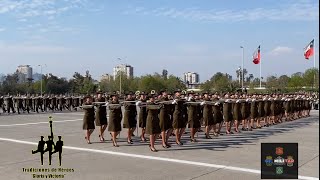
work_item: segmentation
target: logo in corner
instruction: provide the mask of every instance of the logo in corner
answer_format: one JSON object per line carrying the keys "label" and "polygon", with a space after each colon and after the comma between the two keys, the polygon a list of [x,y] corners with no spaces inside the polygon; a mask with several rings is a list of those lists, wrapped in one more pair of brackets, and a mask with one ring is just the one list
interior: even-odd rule
{"label": "logo in corner", "polygon": [[286,162],[288,167],[292,167],[293,166],[295,161],[294,160],[292,156],[287,156]]}
{"label": "logo in corner", "polygon": [[283,174],[283,167],[276,167],[276,174],[281,175],[279,174]]}
{"label": "logo in corner", "polygon": [[283,155],[283,148],[281,147],[277,147],[276,149],[276,153],[278,156]]}
{"label": "logo in corner", "polygon": [[265,160],[266,166],[270,166],[269,167],[273,165],[273,160],[272,156],[267,156]]}
{"label": "logo in corner", "polygon": [[50,130],[51,132],[49,136],[47,141],[44,141],[44,136],[41,136],[41,140],[38,142],[38,146],[36,150],[32,150],[32,154],[40,153],[41,161],[41,165],[43,165],[43,155],[47,152],[48,152],[49,158],[49,165],[51,165],[52,154],[59,153],[59,165],[61,166],[62,153],[63,141],[60,139],[63,137],[59,136],[58,135],[58,139],[55,144],[54,141],[54,137],[52,127],[52,118],[51,116],[49,117],[50,121],[49,122],[50,126]]}
{"label": "logo in corner", "polygon": [[285,163],[285,159],[279,156],[278,157],[274,159],[274,165],[281,165],[279,166],[285,165],[286,161]]}

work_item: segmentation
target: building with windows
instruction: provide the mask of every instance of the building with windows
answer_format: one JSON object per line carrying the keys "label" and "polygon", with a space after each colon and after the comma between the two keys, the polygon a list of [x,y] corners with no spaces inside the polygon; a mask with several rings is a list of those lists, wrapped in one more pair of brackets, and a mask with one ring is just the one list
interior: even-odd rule
{"label": "building with windows", "polygon": [[188,88],[195,89],[193,88],[198,88],[200,87],[200,83],[199,74],[194,72],[188,72],[184,73],[184,75],[183,80],[187,87]]}
{"label": "building with windows", "polygon": [[100,81],[110,81],[112,78],[113,77],[109,74],[103,74],[100,79]]}
{"label": "building with windows", "polygon": [[16,72],[18,75],[19,83],[23,83],[25,82],[32,81],[33,79],[33,75],[32,77],[33,73],[32,68],[30,65],[19,65],[16,71]]}
{"label": "building with windows", "polygon": [[127,77],[128,78],[133,78],[133,67],[129,65],[125,64],[120,64],[113,68],[113,78],[115,79],[119,73],[120,72],[124,73]]}

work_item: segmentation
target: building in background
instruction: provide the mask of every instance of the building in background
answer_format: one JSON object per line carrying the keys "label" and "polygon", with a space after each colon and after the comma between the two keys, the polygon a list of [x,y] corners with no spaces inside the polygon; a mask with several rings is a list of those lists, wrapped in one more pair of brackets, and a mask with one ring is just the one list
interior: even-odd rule
{"label": "building in background", "polygon": [[110,81],[113,77],[109,74],[103,74],[100,79],[100,81]]}
{"label": "building in background", "polygon": [[199,74],[194,72],[186,72],[188,73],[184,73],[184,77],[183,80],[187,87],[188,88],[192,89],[196,89],[200,87],[200,81]]}
{"label": "building in background", "polygon": [[16,71],[16,72],[18,75],[18,80],[19,78],[18,82],[20,83],[29,82],[33,80],[33,76],[31,75],[33,75],[32,71],[32,67],[29,65],[19,65]]}
{"label": "building in background", "polygon": [[129,65],[125,64],[120,64],[113,68],[113,78],[115,79],[117,76],[119,72],[120,72],[124,73],[127,77],[128,78],[133,78],[133,67]]}

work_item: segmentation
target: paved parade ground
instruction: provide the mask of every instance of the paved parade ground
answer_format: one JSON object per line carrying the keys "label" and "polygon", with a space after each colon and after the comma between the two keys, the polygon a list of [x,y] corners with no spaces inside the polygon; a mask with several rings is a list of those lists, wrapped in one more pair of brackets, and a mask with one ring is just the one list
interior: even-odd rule
{"label": "paved parade ground", "polygon": [[[82,112],[72,112],[45,114],[0,115],[0,179],[7,180],[23,179],[24,180],[41,178],[33,178],[33,174],[49,174],[40,172],[33,173],[26,170],[32,168],[42,168],[57,169],[56,174],[62,179],[91,179],[95,180],[106,179],[113,179],[160,180],[164,179],[185,180],[239,179],[250,180],[260,179],[261,142],[299,143],[299,179],[319,179],[319,111],[312,110],[310,117],[248,132],[230,135],[224,135],[205,140],[203,131],[198,134],[198,142],[191,144],[188,133],[183,137],[184,146],[178,146],[174,144],[174,137],[171,137],[172,148],[163,149],[159,140],[156,147],[160,152],[150,152],[147,143],[139,143],[139,137],[134,137],[134,144],[130,145],[126,143],[126,130],[121,132],[119,140],[120,147],[113,148],[108,131],[105,136],[106,143],[99,143],[97,127],[91,138],[92,144],[88,145],[85,140],[82,128]],[[50,133],[48,118],[51,114],[53,121],[54,142],[58,140],[57,136],[61,135],[64,142],[61,167],[59,166],[57,153],[53,155],[52,166],[48,166],[48,154],[44,153],[44,166],[40,165],[40,153],[32,155],[31,151],[36,149],[41,135],[47,137]],[[65,172],[58,172],[59,168],[63,168]]]}

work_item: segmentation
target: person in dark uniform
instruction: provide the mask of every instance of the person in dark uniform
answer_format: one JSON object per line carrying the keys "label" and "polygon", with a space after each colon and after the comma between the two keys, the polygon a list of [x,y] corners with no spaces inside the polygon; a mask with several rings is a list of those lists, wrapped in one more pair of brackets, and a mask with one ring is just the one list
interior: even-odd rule
{"label": "person in dark uniform", "polygon": [[161,103],[159,115],[161,133],[162,143],[162,147],[165,148],[170,148],[171,146],[168,142],[168,140],[173,130],[172,127],[172,121],[170,120],[171,108],[172,103],[169,103],[169,100],[168,93],[164,90],[159,93],[161,95],[158,101],[159,101],[160,105]]}
{"label": "person in dark uniform", "polygon": [[62,153],[63,141],[61,140],[61,136],[58,136],[58,140],[59,139],[56,143],[54,152],[53,153],[53,154],[57,152],[59,153],[59,164],[61,167]]}
{"label": "person in dark uniform", "polygon": [[[0,93],[0,107],[2,110],[4,114],[6,112],[4,104],[4,98]],[[0,114],[1,114],[1,113],[0,112]]]}
{"label": "person in dark uniform", "polygon": [[139,119],[139,128],[141,128],[141,133],[140,138],[141,142],[146,142],[145,133],[146,125],[147,115],[146,108],[146,104],[145,106],[147,99],[146,101],[146,96],[145,92],[142,92],[138,95],[140,96],[138,101],[136,103],[136,107],[137,105],[140,109],[138,117]]}
{"label": "person in dark uniform", "polygon": [[[106,101],[103,95],[102,91],[98,91],[97,94],[97,96],[95,100],[95,103],[100,103],[94,105],[98,108],[96,108],[95,117],[95,122],[96,126],[100,126],[99,137],[100,141],[103,142],[105,141],[104,137],[104,133],[106,129],[108,124],[107,117],[106,105],[101,103],[106,103]],[[70,102],[71,104],[71,99]]]}
{"label": "person in dark uniform", "polygon": [[258,104],[258,115],[257,126],[258,128],[262,128],[261,123],[262,121],[265,122],[265,117],[264,119],[265,114],[264,107],[264,102],[262,98],[262,95],[259,95],[258,98],[257,102]]}
{"label": "person in dark uniform", "polygon": [[228,93],[226,94],[225,94],[224,98],[225,98],[223,106],[223,113],[224,119],[226,126],[226,134],[233,134],[233,132],[231,130],[231,121],[233,120],[232,107],[232,99],[231,101],[230,97]]}
{"label": "person in dark uniform", "polygon": [[190,128],[191,132],[190,136],[191,138],[191,142],[196,142],[195,135],[198,129],[201,127],[200,122],[200,111],[199,113],[200,107],[199,109],[200,105],[199,103],[193,103],[196,102],[196,101],[194,97],[194,92],[192,91],[188,93],[188,102],[192,102],[189,104],[187,104],[188,106],[188,126]]}
{"label": "person in dark uniform", "polygon": [[235,94],[233,97],[233,118],[235,125],[234,123],[235,127],[235,132],[240,132],[239,130],[240,120],[242,119],[241,114],[241,100],[238,95],[239,94]]}
{"label": "person in dark uniform", "polygon": [[55,145],[53,141],[53,137],[52,136],[48,136],[48,141],[46,141],[47,147],[44,151],[44,152],[48,152],[49,160],[49,165],[51,165],[51,161],[53,152],[53,149],[55,149]]}
{"label": "person in dark uniform", "polygon": [[213,127],[214,135],[215,136],[223,135],[220,133],[223,123],[223,115],[222,113],[223,105],[224,104],[220,103],[219,97],[217,93],[216,93],[212,96],[213,106],[213,115],[214,123]]}
{"label": "person in dark uniform", "polygon": [[155,103],[155,99],[154,95],[150,95],[149,99],[150,101],[147,105],[147,110],[146,108],[147,114],[147,118],[146,133],[150,135],[150,144],[149,146],[151,151],[153,152],[157,152],[157,151],[154,146],[156,138],[161,132],[160,125],[160,121],[158,115],[158,111],[159,113],[160,106]]}
{"label": "person in dark uniform", "polygon": [[134,131],[135,131],[137,123],[137,118],[136,120],[137,112],[135,102],[132,91],[127,94],[126,102],[124,104],[124,109],[125,109],[124,113],[124,117],[123,128],[127,128],[128,129],[127,136],[127,143],[129,144],[133,144],[133,142],[131,138]]}
{"label": "person in dark uniform", "polygon": [[14,108],[13,97],[12,96],[8,94],[9,95],[5,98],[7,110],[8,114],[10,114],[10,111],[11,109],[14,114],[16,112]]}
{"label": "person in dark uniform", "polygon": [[268,94],[266,94],[263,99],[264,101],[264,107],[265,117],[267,124],[266,123],[267,128],[269,126],[271,126],[271,117],[270,119],[271,109],[270,111],[271,102],[269,98],[270,98]]}
{"label": "person in dark uniform", "polygon": [[83,103],[82,107],[84,111],[83,124],[83,130],[85,130],[85,139],[86,139],[88,144],[91,144],[90,137],[93,132],[95,128],[95,123],[94,125],[95,118],[94,107],[92,103],[92,97],[89,95],[85,97],[84,104]]}
{"label": "person in dark uniform", "polygon": [[115,147],[119,147],[116,140],[117,140],[116,138],[120,132],[121,131],[121,127],[122,113],[121,106],[119,103],[118,96],[116,92],[115,92],[111,94],[110,97],[111,98],[108,104],[109,112],[109,123],[108,130],[111,134],[113,145]]}
{"label": "person in dark uniform", "polygon": [[246,107],[247,102],[246,99],[246,97],[247,99],[246,94],[244,94],[239,98],[241,98],[240,111],[241,111],[242,123],[242,129],[240,130],[245,131],[247,131],[246,124],[248,123],[248,119],[247,114],[249,113],[246,113],[247,108]]}
{"label": "person in dark uniform", "polygon": [[44,153],[44,149],[46,142],[42,139],[44,139],[44,136],[41,136],[41,139],[38,143],[38,145],[37,150],[33,151],[35,150],[32,150],[32,154],[35,154],[39,152],[40,153],[41,161],[41,165],[43,165],[43,155],[45,152]]}
{"label": "person in dark uniform", "polygon": [[182,141],[181,143],[181,138],[184,133],[186,127],[185,124],[183,117],[183,109],[184,103],[185,101],[180,97],[181,93],[181,91],[179,90],[177,90],[173,93],[175,93],[174,101],[171,103],[174,104],[173,121],[173,127],[175,130],[176,140],[176,144],[179,145],[183,145]]}
{"label": "person in dark uniform", "polygon": [[255,129],[258,127],[259,128],[257,123],[257,127],[254,127],[254,122],[257,122],[258,112],[258,103],[256,97],[256,96],[257,95],[253,94],[251,99],[250,114],[251,121],[250,124],[250,130]]}
{"label": "person in dark uniform", "polygon": [[206,139],[212,139],[209,133],[210,133],[211,130],[214,124],[213,113],[212,109],[213,111],[212,104],[210,102],[211,100],[208,92],[204,92],[206,93],[203,93],[203,103],[202,101],[201,106],[203,106],[203,112],[202,110],[203,115],[203,119],[205,126],[205,135]]}

